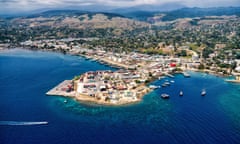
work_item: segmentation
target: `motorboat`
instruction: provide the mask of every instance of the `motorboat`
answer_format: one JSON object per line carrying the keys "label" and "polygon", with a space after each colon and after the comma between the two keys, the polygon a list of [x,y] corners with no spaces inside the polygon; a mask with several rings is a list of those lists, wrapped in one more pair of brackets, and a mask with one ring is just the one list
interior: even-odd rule
{"label": "motorboat", "polygon": [[153,85],[149,85],[149,88],[154,89],[160,88],[160,86]]}
{"label": "motorboat", "polygon": [[201,96],[205,96],[206,94],[206,90],[203,89],[201,93]]}
{"label": "motorboat", "polygon": [[182,96],[183,96],[183,91],[180,91],[179,95]]}
{"label": "motorboat", "polygon": [[169,86],[171,84],[168,82],[164,82],[165,85]]}
{"label": "motorboat", "polygon": [[160,86],[164,87],[168,86],[164,83]]}
{"label": "motorboat", "polygon": [[170,96],[168,94],[164,93],[162,95],[161,93],[161,98],[166,99],[168,99]]}

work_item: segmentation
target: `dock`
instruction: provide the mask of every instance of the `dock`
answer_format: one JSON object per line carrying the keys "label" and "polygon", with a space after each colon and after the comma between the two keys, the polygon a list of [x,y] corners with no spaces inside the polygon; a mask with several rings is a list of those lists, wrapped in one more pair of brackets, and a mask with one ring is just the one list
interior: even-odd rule
{"label": "dock", "polygon": [[76,93],[75,91],[68,91],[68,86],[71,85],[72,81],[73,80],[66,80],[62,82],[58,85],[46,93],[46,95],[51,95],[60,96],[75,97]]}

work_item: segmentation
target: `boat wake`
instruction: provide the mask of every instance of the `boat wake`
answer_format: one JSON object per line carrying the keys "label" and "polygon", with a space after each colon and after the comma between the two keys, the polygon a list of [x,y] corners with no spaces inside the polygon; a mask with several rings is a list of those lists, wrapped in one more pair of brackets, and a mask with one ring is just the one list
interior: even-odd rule
{"label": "boat wake", "polygon": [[31,125],[45,125],[49,123],[46,121],[32,122],[28,122],[14,121],[0,121],[0,125],[24,125],[22,126],[26,125],[24,126]]}

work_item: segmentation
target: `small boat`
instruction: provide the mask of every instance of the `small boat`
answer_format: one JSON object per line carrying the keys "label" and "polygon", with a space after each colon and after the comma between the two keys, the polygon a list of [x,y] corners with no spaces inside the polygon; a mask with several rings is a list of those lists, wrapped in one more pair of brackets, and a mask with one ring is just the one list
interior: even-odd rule
{"label": "small boat", "polygon": [[168,86],[167,85],[163,83],[161,86],[164,87]]}
{"label": "small boat", "polygon": [[168,86],[171,84],[168,82],[163,83]]}
{"label": "small boat", "polygon": [[190,74],[189,74],[185,72],[183,72],[184,77],[188,78],[191,77]]}
{"label": "small boat", "polygon": [[183,96],[183,91],[180,91],[179,95],[182,96]]}
{"label": "small boat", "polygon": [[67,100],[64,100],[64,103],[67,103]]}
{"label": "small boat", "polygon": [[153,85],[149,85],[149,88],[154,89],[160,88],[160,86]]}
{"label": "small boat", "polygon": [[173,83],[176,81],[172,80],[169,82]]}
{"label": "small boat", "polygon": [[168,99],[170,96],[168,94],[164,93],[165,94],[161,94],[161,98],[166,99]]}
{"label": "small boat", "polygon": [[205,96],[206,95],[206,91],[204,90],[202,90],[201,95],[201,96]]}

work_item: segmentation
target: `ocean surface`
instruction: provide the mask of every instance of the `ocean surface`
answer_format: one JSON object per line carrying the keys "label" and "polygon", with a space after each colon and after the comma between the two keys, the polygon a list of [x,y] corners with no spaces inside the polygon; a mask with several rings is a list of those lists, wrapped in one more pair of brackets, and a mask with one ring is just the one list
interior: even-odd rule
{"label": "ocean surface", "polygon": [[[101,143],[106,144],[193,144],[240,144],[240,84],[234,84],[225,82],[223,78],[218,77],[202,73],[190,72],[192,78],[185,78],[181,75],[175,75],[175,78],[165,78],[154,82],[151,84],[160,85],[166,81],[172,81],[169,87],[157,89],[145,96],[142,102],[131,105],[116,107],[104,106],[80,103],[74,100],[62,97],[52,96],[46,96],[45,93],[62,81],[73,77],[87,71],[115,69],[84,58],[49,52],[30,51],[26,50],[15,49],[0,52],[0,144],[97,144]],[[166,100],[160,98],[161,93],[166,93],[170,94],[170,99]],[[201,89],[205,89],[207,93],[205,97],[201,96]],[[184,93],[183,97],[178,96],[181,89]],[[43,124],[40,122],[48,122],[48,124]],[[69,102],[64,103],[65,99]]]}

